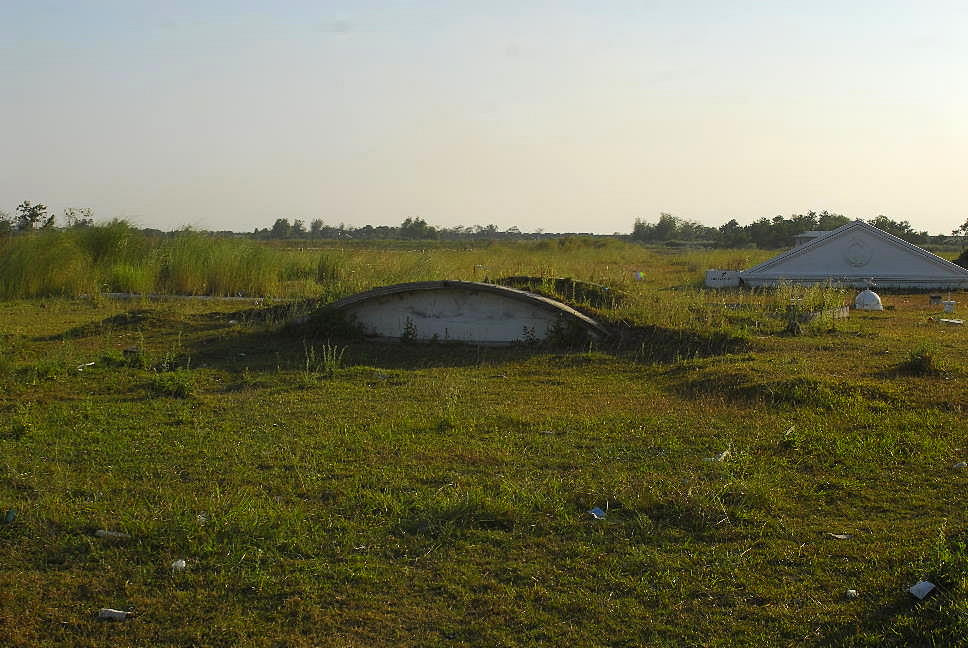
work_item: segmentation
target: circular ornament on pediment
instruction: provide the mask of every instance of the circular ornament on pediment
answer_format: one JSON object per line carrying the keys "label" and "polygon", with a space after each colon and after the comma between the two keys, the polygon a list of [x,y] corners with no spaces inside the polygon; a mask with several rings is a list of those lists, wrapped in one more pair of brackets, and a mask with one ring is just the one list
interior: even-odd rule
{"label": "circular ornament on pediment", "polygon": [[845,255],[845,259],[850,266],[858,268],[866,266],[872,258],[873,251],[869,245],[859,238],[853,238],[848,246]]}

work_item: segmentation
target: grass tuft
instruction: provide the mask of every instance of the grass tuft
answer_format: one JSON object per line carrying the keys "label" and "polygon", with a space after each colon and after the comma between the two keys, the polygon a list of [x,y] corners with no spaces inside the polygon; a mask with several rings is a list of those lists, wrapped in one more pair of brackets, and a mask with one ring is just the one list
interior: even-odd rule
{"label": "grass tuft", "polygon": [[189,398],[195,394],[196,383],[192,371],[185,369],[177,369],[177,370],[160,373],[152,375],[148,383],[149,392],[157,395],[183,399]]}
{"label": "grass tuft", "polygon": [[905,360],[898,364],[897,368],[899,372],[916,376],[939,376],[944,374],[947,369],[946,363],[939,357],[939,353],[936,347],[925,345],[920,345],[911,351]]}

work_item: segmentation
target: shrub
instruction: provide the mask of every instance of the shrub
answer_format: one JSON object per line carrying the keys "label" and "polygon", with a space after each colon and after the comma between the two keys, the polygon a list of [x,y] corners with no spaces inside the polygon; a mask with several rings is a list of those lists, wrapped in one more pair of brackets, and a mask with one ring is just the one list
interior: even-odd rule
{"label": "shrub", "polygon": [[946,369],[945,364],[938,356],[937,350],[925,345],[921,345],[910,352],[907,358],[898,365],[898,371],[917,376],[938,376],[944,373]]}
{"label": "shrub", "polygon": [[153,376],[149,382],[148,387],[149,391],[155,394],[177,398],[188,398],[194,394],[195,386],[194,378],[190,370],[185,369],[175,370],[175,371],[160,373]]}
{"label": "shrub", "polygon": [[968,248],[964,249],[961,254],[961,255],[952,262],[964,268],[968,268]]}
{"label": "shrub", "polygon": [[123,220],[114,220],[106,224],[74,229],[67,233],[75,240],[77,244],[88,256],[94,265],[138,262],[146,257],[150,248],[149,240],[139,231]]}

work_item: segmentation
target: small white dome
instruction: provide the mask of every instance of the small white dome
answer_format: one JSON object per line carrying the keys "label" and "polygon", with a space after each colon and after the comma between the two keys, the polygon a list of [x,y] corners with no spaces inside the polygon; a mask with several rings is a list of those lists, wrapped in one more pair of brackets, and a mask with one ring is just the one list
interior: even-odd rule
{"label": "small white dome", "polygon": [[855,300],[855,309],[860,310],[866,310],[879,311],[883,310],[881,299],[877,294],[869,289],[866,289],[858,294]]}

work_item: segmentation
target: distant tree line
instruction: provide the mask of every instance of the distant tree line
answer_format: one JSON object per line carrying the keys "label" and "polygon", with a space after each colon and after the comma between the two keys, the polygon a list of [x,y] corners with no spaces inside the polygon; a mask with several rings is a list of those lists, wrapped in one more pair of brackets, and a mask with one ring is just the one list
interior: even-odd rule
{"label": "distant tree line", "polygon": [[[833,229],[850,222],[846,216],[825,211],[763,218],[743,226],[733,219],[716,228],[662,212],[655,223],[636,218],[630,235],[612,235],[646,243],[729,248],[748,247],[775,249],[793,246],[796,235],[806,231],[823,231]],[[252,233],[238,233],[231,231],[209,232],[220,237],[243,237],[268,240],[354,239],[367,240],[506,240],[547,238],[577,235],[596,236],[588,233],[522,232],[516,225],[503,230],[492,224],[471,226],[435,227],[419,217],[408,217],[398,226],[365,226],[328,225],[321,219],[312,220],[307,228],[305,220],[278,218],[271,228],[256,228]],[[57,220],[44,204],[22,201],[13,217],[0,210],[0,236],[55,228]],[[914,230],[908,221],[895,221],[881,214],[867,223],[915,244],[934,244],[951,243],[949,237]],[[90,208],[69,208],[64,211],[62,222],[65,229],[91,227],[94,223],[94,213]],[[951,234],[964,242],[968,241],[968,220]],[[143,233],[162,237],[166,232],[146,227]]]}
{"label": "distant tree line", "polygon": [[[52,229],[56,226],[56,216],[48,213],[48,207],[40,202],[35,204],[30,201],[23,201],[16,209],[16,215],[12,217],[5,212],[0,211],[0,235],[28,232],[35,230]],[[65,228],[82,227],[94,225],[93,210],[86,208],[67,208],[64,213]]]}
{"label": "distant tree line", "polygon": [[[743,226],[733,219],[717,228],[707,226],[663,212],[656,223],[636,219],[631,236],[634,240],[656,243],[701,243],[709,246],[726,248],[751,247],[774,249],[794,246],[794,236],[805,231],[823,231],[830,230],[850,222],[848,217],[826,211],[818,212],[812,211],[787,217],[779,215],[771,219],[765,217]],[[931,236],[925,231],[915,231],[908,221],[895,221],[882,214],[866,222],[880,229],[915,244],[938,243],[945,242],[949,238],[943,235]],[[964,226],[954,231],[952,235],[968,234],[968,221]]]}
{"label": "distant tree line", "polygon": [[434,227],[420,217],[408,217],[398,226],[374,226],[348,227],[343,224],[329,226],[320,219],[313,220],[307,229],[304,221],[298,219],[291,222],[285,218],[278,218],[271,228],[256,229],[252,236],[261,239],[362,239],[441,240],[481,239],[507,239],[536,238],[553,235],[541,232],[525,233],[515,226],[502,230],[495,225],[477,226]]}

